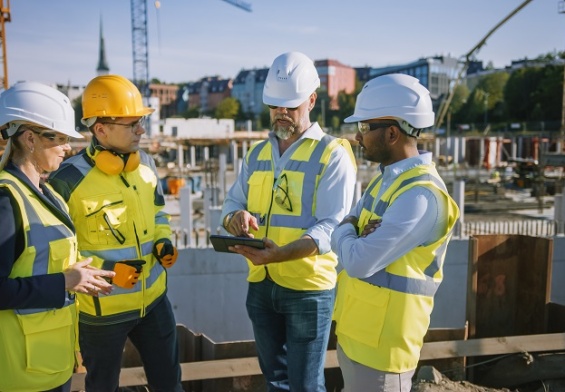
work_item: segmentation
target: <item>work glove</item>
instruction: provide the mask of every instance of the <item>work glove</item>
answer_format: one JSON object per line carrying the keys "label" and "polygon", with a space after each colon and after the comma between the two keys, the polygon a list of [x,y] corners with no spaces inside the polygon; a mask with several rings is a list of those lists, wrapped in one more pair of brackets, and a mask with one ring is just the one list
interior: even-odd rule
{"label": "work glove", "polygon": [[130,289],[134,287],[137,282],[142,271],[142,267],[146,262],[143,260],[137,259],[132,260],[123,260],[115,262],[113,270],[115,272],[115,276],[112,279],[112,283],[118,286],[126,289]]}
{"label": "work glove", "polygon": [[178,252],[169,239],[159,239],[154,245],[153,254],[157,259],[165,268],[169,268],[174,265],[176,261],[178,256]]}

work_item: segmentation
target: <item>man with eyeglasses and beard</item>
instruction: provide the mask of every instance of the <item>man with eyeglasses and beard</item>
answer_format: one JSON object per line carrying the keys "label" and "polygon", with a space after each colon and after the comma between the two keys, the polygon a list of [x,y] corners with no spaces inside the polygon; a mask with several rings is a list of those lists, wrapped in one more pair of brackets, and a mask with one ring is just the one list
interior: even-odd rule
{"label": "man with eyeglasses and beard", "polygon": [[434,114],[429,92],[415,77],[399,74],[392,74],[375,78],[366,83],[357,98],[354,114],[344,121],[359,123],[356,138],[360,145],[365,159],[380,163],[379,171],[368,185],[360,200],[332,234],[331,247],[337,253],[342,269],[339,276],[334,318],[338,342],[337,353],[346,392],[409,392],[433,306],[433,297],[443,278],[442,268],[448,242],[459,213],[458,207],[450,196],[432,161],[431,153],[418,150],[417,139],[422,130],[434,125]]}
{"label": "man with eyeglasses and beard", "polygon": [[138,147],[144,131],[144,119],[155,110],[143,105],[141,94],[133,83],[120,75],[103,75],[92,79],[86,87],[82,97],[83,121],[92,134],[91,144],[86,149],[65,161],[57,171],[51,174],[49,182],[63,197],[69,206],[71,217],[77,229],[78,247],[82,255],[93,258],[92,265],[115,272],[113,292],[109,295],[95,298],[83,296],[79,298],[79,340],[83,363],[87,370],[85,385],[87,392],[118,391],[122,354],[128,336],[140,355],[151,390],[173,392],[182,391],[175,319],[167,295],[167,270],[175,263],[178,254],[170,239],[169,217],[163,210],[164,198],[154,160]]}
{"label": "man with eyeglasses and beard", "polygon": [[269,107],[272,127],[269,138],[252,146],[246,156],[239,176],[229,191],[223,204],[222,223],[226,230],[234,236],[262,238],[265,246],[263,250],[238,245],[229,249],[246,257],[249,266],[248,287],[246,306],[253,327],[260,366],[269,391],[325,391],[324,363],[329,336],[335,292],[337,258],[330,248],[331,234],[335,226],[342,220],[352,203],[356,172],[355,160],[348,142],[325,134],[318,124],[310,121],[310,113],[315,104],[320,81],[313,61],[302,53],[290,52],[277,57],[268,71],[263,92],[263,101]]}

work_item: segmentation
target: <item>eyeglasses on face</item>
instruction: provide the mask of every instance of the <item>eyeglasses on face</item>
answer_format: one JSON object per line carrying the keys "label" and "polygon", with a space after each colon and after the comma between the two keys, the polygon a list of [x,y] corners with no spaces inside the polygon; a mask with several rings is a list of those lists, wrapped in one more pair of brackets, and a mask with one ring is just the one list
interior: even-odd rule
{"label": "eyeglasses on face", "polygon": [[71,137],[66,135],[53,132],[47,132],[42,129],[37,129],[29,128],[31,131],[39,135],[39,136],[49,140],[56,143],[56,144],[61,145],[70,143],[71,139]]}
{"label": "eyeglasses on face", "polygon": [[267,105],[270,109],[275,110],[280,109],[278,108],[283,108],[287,110],[288,111],[295,111],[300,107],[298,106],[299,107],[288,108],[282,107],[271,105]]}
{"label": "eyeglasses on face", "polygon": [[132,133],[136,131],[139,127],[144,127],[147,118],[148,117],[144,116],[132,123],[121,123],[113,122],[101,121],[102,124],[116,125],[121,126],[127,128],[129,128]]}
{"label": "eyeglasses on face", "polygon": [[374,122],[370,123],[366,122],[358,122],[358,129],[360,133],[364,135],[371,131],[378,130],[378,129],[387,128],[391,126],[398,126],[398,123],[395,121],[391,121],[387,122]]}
{"label": "eyeglasses on face", "polygon": [[275,202],[281,207],[285,209],[290,212],[294,211],[293,210],[292,205],[288,192],[288,183],[287,178],[285,173],[280,177],[279,177],[275,183],[274,188],[275,195],[274,196]]}

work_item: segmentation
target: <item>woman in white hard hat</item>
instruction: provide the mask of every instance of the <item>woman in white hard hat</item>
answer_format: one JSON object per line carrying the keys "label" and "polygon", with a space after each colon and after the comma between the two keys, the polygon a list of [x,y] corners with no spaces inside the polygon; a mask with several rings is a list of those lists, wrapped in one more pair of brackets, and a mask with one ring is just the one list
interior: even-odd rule
{"label": "woman in white hard hat", "polygon": [[76,363],[77,350],[75,292],[88,293],[92,295],[109,292],[112,286],[104,278],[112,278],[115,273],[89,267],[90,259],[78,262],[75,229],[63,199],[40,179],[43,174],[57,169],[70,149],[69,139],[82,137],[74,128],[74,112],[67,96],[52,88],[35,82],[20,82],[0,94],[0,131],[7,144],[0,160],[0,269],[0,390],[4,392],[17,391],[70,391],[72,374]]}

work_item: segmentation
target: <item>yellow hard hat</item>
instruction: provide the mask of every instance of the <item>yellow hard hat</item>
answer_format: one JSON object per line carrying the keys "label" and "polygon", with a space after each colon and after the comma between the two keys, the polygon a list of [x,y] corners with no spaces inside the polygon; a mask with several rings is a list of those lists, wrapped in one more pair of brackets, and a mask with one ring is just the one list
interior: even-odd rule
{"label": "yellow hard hat", "polygon": [[103,75],[94,78],[88,84],[85,89],[82,97],[83,123],[88,119],[95,117],[134,117],[145,116],[152,113],[154,109],[143,106],[142,97],[137,87],[127,79],[118,75]]}

